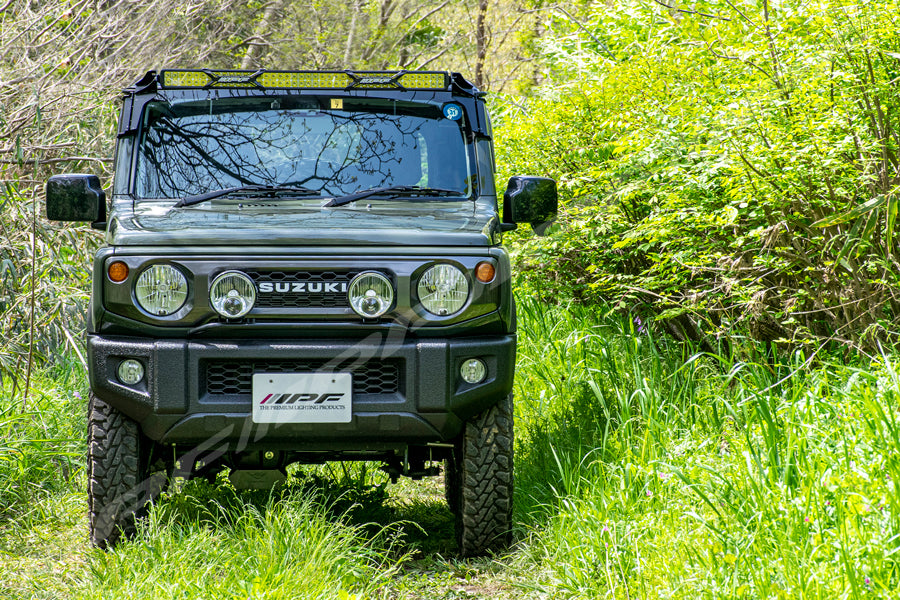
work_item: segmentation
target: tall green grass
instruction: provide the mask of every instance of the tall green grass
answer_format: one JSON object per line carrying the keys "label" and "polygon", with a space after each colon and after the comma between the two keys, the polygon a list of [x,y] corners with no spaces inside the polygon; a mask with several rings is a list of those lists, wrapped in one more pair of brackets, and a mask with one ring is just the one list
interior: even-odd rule
{"label": "tall green grass", "polygon": [[[889,353],[872,362],[831,360],[822,351],[812,361],[799,352],[773,365],[762,348],[738,345],[733,356],[714,356],[653,336],[630,319],[582,306],[556,307],[520,300],[520,341],[516,389],[517,551],[479,568],[453,561],[452,519],[436,483],[384,487],[384,476],[363,465],[308,468],[292,476],[285,487],[270,493],[237,492],[222,480],[217,486],[196,480],[157,501],[137,537],[106,554],[87,545],[83,472],[84,432],[85,378],[76,366],[39,373],[26,413],[20,399],[3,396],[0,432],[0,590],[13,597],[308,598],[451,597],[460,574],[486,573],[491,585],[551,598],[810,598],[894,598],[900,583],[900,368]],[[445,584],[425,584],[433,574]]]}
{"label": "tall green grass", "polygon": [[388,529],[381,537],[369,538],[356,526],[347,525],[333,515],[311,495],[287,492],[274,492],[263,502],[254,501],[254,494],[240,494],[226,487],[194,484],[190,488],[157,504],[141,527],[135,541],[121,545],[111,552],[93,552],[90,576],[77,596],[88,598],[132,597],[137,598],[286,598],[331,600],[372,597],[395,576],[404,559],[389,554],[393,537]]}
{"label": "tall green grass", "polygon": [[717,398],[698,398],[698,380],[715,374],[715,366],[690,355],[683,346],[672,345],[665,339],[654,340],[632,321],[588,306],[549,307],[531,300],[520,301],[519,358],[517,367],[516,404],[518,423],[517,474],[520,490],[517,500],[519,512],[526,520],[554,506],[554,499],[576,495],[587,482],[592,488],[608,468],[622,468],[630,489],[636,494],[644,492],[643,480],[635,473],[632,463],[653,464],[670,438],[686,427],[709,431],[720,428],[723,405]]}
{"label": "tall green grass", "polygon": [[630,322],[583,307],[556,308],[523,302],[518,384],[517,508],[535,532],[526,553],[546,568],[547,588],[569,597],[652,598],[893,598],[900,584],[900,500],[895,483],[900,475],[900,379],[889,356],[873,364],[853,366],[825,359],[811,366],[801,353],[776,366],[756,358],[766,354],[755,347],[744,347],[745,356],[722,357],[696,354],[637,331]]}
{"label": "tall green grass", "polygon": [[86,380],[80,364],[60,359],[49,371],[42,372],[32,383],[28,400],[23,409],[22,388],[18,387],[18,393],[14,398],[9,378],[0,390],[0,524],[5,519],[30,510],[40,498],[62,491],[81,476],[84,464],[86,420]]}

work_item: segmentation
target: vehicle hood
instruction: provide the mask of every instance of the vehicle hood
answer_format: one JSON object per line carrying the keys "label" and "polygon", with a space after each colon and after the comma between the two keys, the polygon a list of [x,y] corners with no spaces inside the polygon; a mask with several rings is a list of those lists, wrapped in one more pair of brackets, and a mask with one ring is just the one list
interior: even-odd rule
{"label": "vehicle hood", "polygon": [[107,243],[114,246],[143,245],[236,245],[241,246],[282,245],[391,245],[481,246],[495,244],[498,226],[495,198],[487,197],[477,201],[435,200],[431,201],[389,200],[364,200],[353,204],[330,208],[322,206],[327,200],[293,200],[236,199],[217,200],[189,207],[175,208],[173,202],[118,200],[114,201],[107,233]]}

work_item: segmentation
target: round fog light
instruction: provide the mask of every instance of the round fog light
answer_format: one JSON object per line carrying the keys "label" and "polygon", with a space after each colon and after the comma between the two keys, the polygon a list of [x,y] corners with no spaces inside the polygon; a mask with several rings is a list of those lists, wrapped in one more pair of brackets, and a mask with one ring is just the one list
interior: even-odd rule
{"label": "round fog light", "polygon": [[487,371],[485,363],[479,359],[473,358],[463,362],[460,369],[460,373],[464,381],[471,384],[479,383],[485,379]]}
{"label": "round fog light", "polygon": [[123,384],[130,385],[136,384],[142,380],[144,375],[144,367],[138,360],[132,359],[125,359],[119,365],[117,371],[118,378]]}

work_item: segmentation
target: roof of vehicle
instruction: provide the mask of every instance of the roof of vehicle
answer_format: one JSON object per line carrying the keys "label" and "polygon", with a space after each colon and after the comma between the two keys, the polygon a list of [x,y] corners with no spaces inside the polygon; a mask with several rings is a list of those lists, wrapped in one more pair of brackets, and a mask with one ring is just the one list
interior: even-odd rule
{"label": "roof of vehicle", "polygon": [[479,135],[490,138],[492,134],[483,98],[486,94],[459,73],[440,71],[358,71],[350,70],[312,71],[179,69],[165,69],[161,71],[149,71],[123,92],[125,102],[118,132],[119,136],[131,135],[138,130],[143,109],[148,102],[158,99],[188,99],[203,93],[204,98],[219,97],[322,94],[349,97],[374,97],[401,100],[415,98],[432,102],[457,102],[464,107],[471,129]]}
{"label": "roof of vehicle", "polygon": [[151,93],[159,89],[217,89],[278,90],[295,89],[351,91],[355,90],[434,91],[446,91],[468,96],[479,96],[484,94],[460,74],[441,71],[362,71],[344,70],[322,71],[232,70],[192,69],[165,69],[159,72],[150,71],[124,91],[126,94]]}

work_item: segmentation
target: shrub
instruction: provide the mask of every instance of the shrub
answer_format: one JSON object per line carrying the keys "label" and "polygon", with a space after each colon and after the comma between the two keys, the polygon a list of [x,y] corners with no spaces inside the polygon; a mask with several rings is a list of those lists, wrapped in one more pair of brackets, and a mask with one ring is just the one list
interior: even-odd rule
{"label": "shrub", "polygon": [[896,3],[788,2],[779,4],[699,2],[682,11],[628,1],[617,10],[598,13],[590,23],[591,40],[579,33],[558,37],[550,48],[559,71],[554,87],[522,109],[501,107],[498,130],[499,159],[509,170],[545,173],[559,180],[563,203],[559,230],[544,240],[521,236],[518,257],[521,287],[531,294],[605,303],[653,315],[679,337],[702,339],[746,333],[764,341],[788,340],[797,343],[829,339],[868,349],[896,336],[898,279],[895,225],[900,189],[900,114],[889,109],[900,101],[900,8]]}

